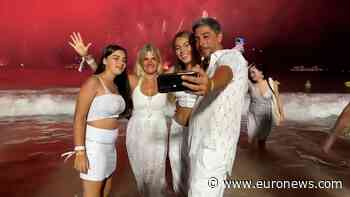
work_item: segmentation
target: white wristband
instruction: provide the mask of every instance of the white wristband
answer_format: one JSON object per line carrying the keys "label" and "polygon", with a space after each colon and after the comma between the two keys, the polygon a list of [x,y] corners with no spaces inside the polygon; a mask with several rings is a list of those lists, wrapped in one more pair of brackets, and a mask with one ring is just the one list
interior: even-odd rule
{"label": "white wristband", "polygon": [[85,60],[86,61],[85,57],[82,57],[82,59],[79,66],[78,71],[81,72],[82,72],[82,71],[84,64]]}
{"label": "white wristband", "polygon": [[90,65],[94,63],[95,62],[94,58],[92,58],[86,59],[85,57],[85,60],[88,65]]}
{"label": "white wristband", "polygon": [[74,151],[84,151],[85,150],[85,146],[75,146]]}

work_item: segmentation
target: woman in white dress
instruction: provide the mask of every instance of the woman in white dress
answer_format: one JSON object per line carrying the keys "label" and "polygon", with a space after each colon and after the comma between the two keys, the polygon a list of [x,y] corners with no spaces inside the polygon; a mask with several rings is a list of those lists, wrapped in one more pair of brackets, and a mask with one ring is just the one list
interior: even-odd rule
{"label": "woman in white dress", "polygon": [[284,117],[283,113],[283,109],[276,82],[269,80],[274,84],[270,84],[262,67],[257,65],[252,65],[249,69],[249,87],[248,91],[250,98],[250,102],[248,114],[248,140],[250,144],[254,145],[258,145],[260,149],[265,149],[265,142],[271,131],[273,126],[272,108],[273,96],[275,95],[277,98],[279,106],[280,114]]}
{"label": "woman in white dress", "polygon": [[158,93],[157,80],[157,76],[162,73],[162,63],[160,53],[158,49],[147,43],[138,53],[136,61],[136,74],[138,78],[136,87],[133,89],[132,97],[134,108],[132,115],[128,123],[126,141],[127,150],[131,166],[137,182],[138,189],[141,195],[147,197],[160,197],[166,195],[166,183],[165,172],[168,136],[168,131],[165,111],[168,104],[168,98],[166,93]]}

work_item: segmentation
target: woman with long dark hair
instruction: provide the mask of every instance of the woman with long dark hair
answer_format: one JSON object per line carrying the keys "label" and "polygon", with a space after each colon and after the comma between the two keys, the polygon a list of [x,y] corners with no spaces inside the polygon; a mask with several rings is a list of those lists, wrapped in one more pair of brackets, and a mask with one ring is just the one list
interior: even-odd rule
{"label": "woman with long dark hair", "polygon": [[132,106],[129,81],[126,73],[127,51],[123,48],[117,45],[109,45],[103,51],[100,63],[94,75],[89,78],[81,87],[77,100],[74,118],[74,133],[75,155],[74,168],[80,172],[80,176],[83,184],[84,197],[100,197],[109,195],[111,188],[112,175],[116,168],[117,158],[115,146],[118,134],[118,129],[120,125],[118,118],[128,116],[132,110]]}
{"label": "woman with long dark hair", "polygon": [[273,100],[275,96],[278,104],[278,108],[283,120],[284,114],[282,104],[279,94],[278,87],[278,83],[269,78],[267,73],[263,66],[259,65],[251,65],[248,70],[249,74],[249,87],[248,91],[250,98],[250,102],[248,114],[248,137],[249,143],[253,145],[253,146],[257,144],[261,149],[265,149],[265,144],[266,140],[270,133],[274,124],[273,111]]}

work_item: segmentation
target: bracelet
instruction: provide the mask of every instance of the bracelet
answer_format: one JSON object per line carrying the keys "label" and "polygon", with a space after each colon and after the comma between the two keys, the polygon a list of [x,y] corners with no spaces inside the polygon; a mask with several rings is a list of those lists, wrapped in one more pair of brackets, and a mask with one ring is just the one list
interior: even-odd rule
{"label": "bracelet", "polygon": [[83,67],[84,63],[86,60],[87,59],[83,56],[78,69],[79,72],[82,72]]}
{"label": "bracelet", "polygon": [[91,59],[92,57],[92,55],[90,54],[88,54],[84,56],[81,56],[87,59]]}
{"label": "bracelet", "polygon": [[65,162],[74,155],[83,155],[86,153],[82,151],[77,152],[79,151],[68,151],[70,152],[66,152],[62,154],[61,153],[61,157],[65,158],[64,159],[64,163]]}
{"label": "bracelet", "polygon": [[85,150],[85,146],[75,146],[74,151],[77,151],[75,152],[80,151],[84,151]]}
{"label": "bracelet", "polygon": [[88,55],[84,57],[86,62],[88,62],[86,63],[90,65],[95,62],[94,57],[93,59],[92,55],[88,54],[90,55]]}
{"label": "bracelet", "polygon": [[212,92],[214,89],[214,84],[215,86],[214,81],[213,79],[210,79],[210,83],[211,81],[210,86],[210,91]]}
{"label": "bracelet", "polygon": [[80,151],[78,152],[74,153],[77,155],[85,155],[85,151]]}

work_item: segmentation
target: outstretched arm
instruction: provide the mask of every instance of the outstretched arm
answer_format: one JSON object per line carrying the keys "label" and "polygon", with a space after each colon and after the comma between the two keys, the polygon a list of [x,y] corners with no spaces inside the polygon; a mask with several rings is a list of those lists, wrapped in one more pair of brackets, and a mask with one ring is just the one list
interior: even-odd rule
{"label": "outstretched arm", "polygon": [[80,33],[73,32],[72,36],[71,34],[70,36],[71,40],[69,43],[70,46],[82,57],[83,57],[93,71],[97,71],[96,70],[98,66],[91,54],[90,56],[88,53],[88,51],[89,47],[93,44],[89,43],[86,45],[85,45]]}
{"label": "outstretched arm", "polygon": [[218,66],[213,75],[210,79],[206,72],[201,68],[196,67],[191,70],[198,72],[198,77],[184,76],[181,78],[185,81],[183,85],[187,87],[192,90],[194,94],[201,95],[205,95],[212,91],[220,91],[226,88],[227,85],[232,81],[235,76],[235,72],[238,65],[242,63],[243,57],[238,56],[237,57],[238,53],[234,54],[235,53],[229,53],[221,56],[217,61]]}

